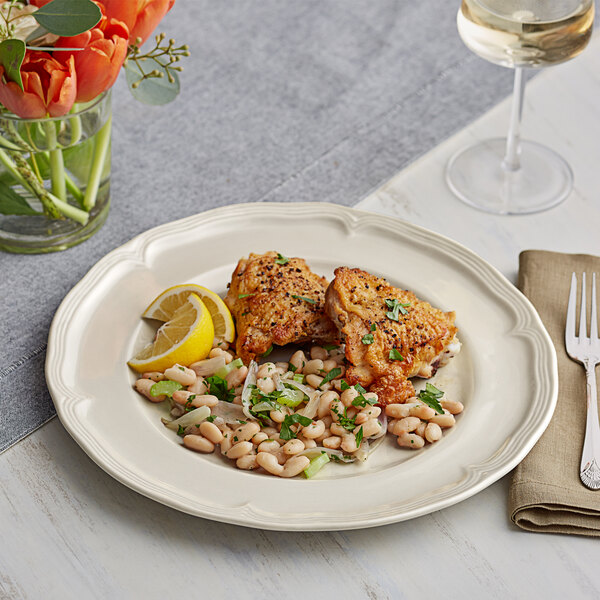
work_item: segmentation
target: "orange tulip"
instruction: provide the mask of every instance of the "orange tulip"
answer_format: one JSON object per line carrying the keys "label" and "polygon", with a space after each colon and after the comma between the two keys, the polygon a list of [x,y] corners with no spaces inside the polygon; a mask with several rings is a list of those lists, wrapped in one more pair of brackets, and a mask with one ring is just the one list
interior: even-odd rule
{"label": "orange tulip", "polygon": [[55,48],[83,48],[83,50],[70,53],[66,50],[54,53],[63,63],[68,59],[73,59],[78,76],[77,96],[76,102],[88,102],[112,86],[118,77],[119,71],[127,54],[129,31],[125,24],[113,18],[108,18],[103,15],[101,20],[94,28],[76,36],[59,38],[55,44]]}
{"label": "orange tulip", "polygon": [[107,16],[123,21],[128,27],[130,32],[129,43],[134,44],[137,38],[141,38],[143,44],[174,4],[175,0],[103,0],[103,4],[106,10]]}
{"label": "orange tulip", "polygon": [[31,118],[58,117],[63,116],[69,112],[75,100],[77,88],[77,79],[74,62],[72,58],[67,59],[63,64],[46,52],[28,50],[21,67],[21,75],[24,91],[14,82],[6,79],[4,67],[0,65],[0,103],[14,113],[23,118]]}

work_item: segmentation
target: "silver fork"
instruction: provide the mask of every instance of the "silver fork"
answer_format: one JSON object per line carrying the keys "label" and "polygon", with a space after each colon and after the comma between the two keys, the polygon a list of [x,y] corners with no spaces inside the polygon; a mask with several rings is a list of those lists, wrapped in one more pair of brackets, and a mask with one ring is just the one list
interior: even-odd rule
{"label": "silver fork", "polygon": [[585,486],[594,490],[600,489],[600,428],[598,414],[598,403],[595,371],[595,367],[600,361],[600,340],[598,335],[596,295],[596,277],[594,272],[592,279],[591,316],[590,335],[587,337],[586,312],[586,273],[582,275],[579,335],[575,334],[576,318],[576,295],[577,281],[576,274],[573,272],[568,305],[565,335],[565,342],[568,355],[573,359],[583,364],[586,370],[587,388],[587,409],[586,428],[580,468],[580,478]]}

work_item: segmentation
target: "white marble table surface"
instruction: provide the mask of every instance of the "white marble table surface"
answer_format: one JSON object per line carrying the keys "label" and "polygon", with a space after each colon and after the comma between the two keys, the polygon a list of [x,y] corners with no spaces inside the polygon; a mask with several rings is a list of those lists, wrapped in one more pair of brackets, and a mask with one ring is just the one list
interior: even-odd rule
{"label": "white marble table surface", "polygon": [[[348,599],[453,598],[600,598],[600,543],[593,539],[521,532],[507,519],[508,476],[463,503],[418,519],[374,529],[336,533],[291,533],[258,531],[216,523],[182,514],[145,498],[119,484],[92,463],[67,434],[55,419],[3,454],[0,460],[0,598],[170,598],[176,596],[218,598],[344,598]],[[580,59],[541,74],[531,85],[526,96],[524,135],[560,149],[575,171],[575,190],[564,205],[540,215],[521,217],[495,217],[464,206],[444,187],[443,168],[453,151],[469,141],[503,134],[509,110],[505,102],[415,163],[357,205],[365,209],[396,216],[448,235],[473,249],[515,281],[518,252],[527,247],[600,254],[600,191],[597,184],[600,174],[600,44],[597,39]]]}

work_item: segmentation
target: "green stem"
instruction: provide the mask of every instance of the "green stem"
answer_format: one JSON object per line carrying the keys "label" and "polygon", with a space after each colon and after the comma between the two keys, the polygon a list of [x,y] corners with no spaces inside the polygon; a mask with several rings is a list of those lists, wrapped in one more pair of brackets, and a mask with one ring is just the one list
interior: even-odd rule
{"label": "green stem", "polygon": [[62,214],[83,225],[87,224],[89,218],[89,214],[85,211],[69,204],[63,201],[49,193],[48,195]]}
{"label": "green stem", "polygon": [[[81,138],[82,134],[82,130],[81,117],[77,115],[69,119],[71,127],[71,136],[70,145],[73,146],[79,142]],[[77,111],[75,103],[72,108],[72,112]]]}
{"label": "green stem", "polygon": [[40,182],[44,181],[43,180],[37,164],[37,161],[35,157],[35,153],[34,152],[30,152],[30,158],[32,167]]}
{"label": "green stem", "polygon": [[57,140],[55,124],[53,121],[49,120],[44,123],[47,144],[49,149],[52,193],[64,202],[66,202],[66,191],[65,172],[62,151],[57,148]]}
{"label": "green stem", "polygon": [[93,160],[89,178],[83,202],[83,208],[89,211],[95,204],[102,174],[110,142],[111,125],[112,117],[109,117],[101,129],[97,132],[96,136]]}
{"label": "green stem", "polygon": [[84,195],[82,191],[68,174],[69,173],[65,172],[65,180],[66,186],[68,190],[82,208],[83,208]]}

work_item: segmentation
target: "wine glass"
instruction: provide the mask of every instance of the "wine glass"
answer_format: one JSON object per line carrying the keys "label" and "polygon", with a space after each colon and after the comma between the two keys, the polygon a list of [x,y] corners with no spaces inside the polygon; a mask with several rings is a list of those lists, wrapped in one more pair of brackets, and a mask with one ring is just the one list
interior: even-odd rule
{"label": "wine glass", "polygon": [[479,209],[496,214],[522,214],[538,212],[556,206],[569,195],[573,184],[573,176],[569,165],[554,151],[538,143],[520,140],[520,126],[525,84],[523,69],[544,67],[560,63],[575,57],[584,49],[590,39],[594,15],[594,0],[563,0],[556,2],[545,0],[463,0],[456,19],[459,33],[468,48],[486,60],[515,70],[513,99],[508,136],[481,142],[460,151],[451,158],[446,169],[446,181],[453,192],[464,202]]}

